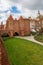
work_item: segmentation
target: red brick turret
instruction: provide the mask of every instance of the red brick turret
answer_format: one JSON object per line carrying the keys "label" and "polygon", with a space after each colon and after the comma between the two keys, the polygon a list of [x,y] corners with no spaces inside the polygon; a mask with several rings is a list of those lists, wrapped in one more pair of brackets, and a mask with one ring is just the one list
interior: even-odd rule
{"label": "red brick turret", "polygon": [[4,25],[2,21],[1,24],[1,30],[4,30]]}

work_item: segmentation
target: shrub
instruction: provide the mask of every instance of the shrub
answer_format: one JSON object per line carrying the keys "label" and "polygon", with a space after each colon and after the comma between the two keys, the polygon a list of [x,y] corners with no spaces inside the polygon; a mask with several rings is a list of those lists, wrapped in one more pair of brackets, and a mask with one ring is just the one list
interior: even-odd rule
{"label": "shrub", "polygon": [[32,35],[36,35],[36,32],[31,32]]}
{"label": "shrub", "polygon": [[43,34],[39,35],[37,35],[34,37],[35,39],[36,40],[43,43]]}
{"label": "shrub", "polygon": [[4,33],[0,36],[3,37],[8,37],[10,36],[6,33]]}

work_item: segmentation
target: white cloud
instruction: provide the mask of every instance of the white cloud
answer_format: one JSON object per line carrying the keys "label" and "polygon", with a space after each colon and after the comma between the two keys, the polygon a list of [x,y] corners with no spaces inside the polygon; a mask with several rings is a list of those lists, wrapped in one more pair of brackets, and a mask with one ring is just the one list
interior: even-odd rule
{"label": "white cloud", "polygon": [[[0,0],[0,21],[4,21],[5,23],[5,21],[11,13],[15,19],[15,16],[17,18],[21,15],[25,17],[26,17],[30,16],[34,18],[35,17],[37,16],[37,11],[40,10],[42,15],[43,13],[43,0],[21,0],[23,1],[19,0]],[[10,10],[12,6],[16,6],[18,9],[19,11],[20,9],[21,13],[17,13],[19,14],[11,12]],[[6,11],[8,10],[8,12],[6,14],[5,11]]]}

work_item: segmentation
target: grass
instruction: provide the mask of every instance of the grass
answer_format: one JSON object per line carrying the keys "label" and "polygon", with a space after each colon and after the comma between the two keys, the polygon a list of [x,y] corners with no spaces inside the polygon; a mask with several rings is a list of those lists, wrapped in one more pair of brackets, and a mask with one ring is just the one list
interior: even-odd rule
{"label": "grass", "polygon": [[8,55],[11,65],[43,65],[43,46],[37,44],[30,41],[28,41],[23,39],[15,38],[7,38],[5,39],[4,37],[4,45],[6,49]]}
{"label": "grass", "polygon": [[38,41],[43,43],[43,34],[35,36],[35,39]]}

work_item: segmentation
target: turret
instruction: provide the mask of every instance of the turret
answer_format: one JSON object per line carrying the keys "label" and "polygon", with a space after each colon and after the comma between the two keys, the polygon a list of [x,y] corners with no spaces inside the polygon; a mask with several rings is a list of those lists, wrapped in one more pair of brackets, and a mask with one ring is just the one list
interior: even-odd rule
{"label": "turret", "polygon": [[40,16],[40,11],[38,9],[38,16]]}
{"label": "turret", "polygon": [[2,21],[1,24],[1,30],[4,30],[4,25]]}

